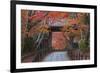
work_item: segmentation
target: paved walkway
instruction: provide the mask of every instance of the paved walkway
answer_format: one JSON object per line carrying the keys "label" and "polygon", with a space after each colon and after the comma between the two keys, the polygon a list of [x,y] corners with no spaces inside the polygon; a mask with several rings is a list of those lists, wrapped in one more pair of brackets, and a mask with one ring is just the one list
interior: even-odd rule
{"label": "paved walkway", "polygon": [[53,52],[51,53],[43,59],[44,62],[49,61],[66,61],[70,60],[66,51],[59,51],[61,52],[56,51],[58,52]]}

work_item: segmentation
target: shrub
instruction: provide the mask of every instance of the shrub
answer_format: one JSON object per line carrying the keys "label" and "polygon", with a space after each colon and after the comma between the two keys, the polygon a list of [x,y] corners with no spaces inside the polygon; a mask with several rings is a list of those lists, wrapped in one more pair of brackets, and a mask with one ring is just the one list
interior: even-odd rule
{"label": "shrub", "polygon": [[82,52],[88,52],[86,51],[90,48],[87,47],[90,45],[88,45],[86,40],[85,39],[81,39],[79,42],[79,47]]}

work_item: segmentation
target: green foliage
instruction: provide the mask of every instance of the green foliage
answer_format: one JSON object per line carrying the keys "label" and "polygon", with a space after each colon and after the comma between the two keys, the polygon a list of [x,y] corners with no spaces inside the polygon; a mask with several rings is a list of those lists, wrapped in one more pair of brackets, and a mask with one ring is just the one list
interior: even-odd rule
{"label": "green foliage", "polygon": [[84,18],[84,24],[90,24],[90,18],[89,13],[87,16],[85,13]]}
{"label": "green foliage", "polygon": [[89,49],[88,48],[89,45],[85,39],[81,39],[79,42],[79,47],[82,52],[85,52]]}
{"label": "green foliage", "polygon": [[32,40],[35,42],[37,39],[39,34],[36,34],[32,36]]}
{"label": "green foliage", "polygon": [[26,53],[31,52],[33,49],[33,42],[32,38],[29,38],[27,37],[23,39],[25,41],[21,43],[23,44],[21,45],[22,47],[22,55]]}
{"label": "green foliage", "polygon": [[29,31],[31,28],[31,27],[30,23],[27,23],[27,27],[26,25],[27,29],[28,33]]}

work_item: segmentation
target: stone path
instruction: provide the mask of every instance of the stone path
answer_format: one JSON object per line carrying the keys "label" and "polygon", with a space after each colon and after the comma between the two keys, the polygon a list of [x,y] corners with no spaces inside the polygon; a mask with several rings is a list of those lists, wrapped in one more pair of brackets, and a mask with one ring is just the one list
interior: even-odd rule
{"label": "stone path", "polygon": [[58,52],[53,52],[46,56],[43,60],[44,62],[47,61],[66,61],[70,60],[66,51],[59,51],[61,52],[56,51]]}

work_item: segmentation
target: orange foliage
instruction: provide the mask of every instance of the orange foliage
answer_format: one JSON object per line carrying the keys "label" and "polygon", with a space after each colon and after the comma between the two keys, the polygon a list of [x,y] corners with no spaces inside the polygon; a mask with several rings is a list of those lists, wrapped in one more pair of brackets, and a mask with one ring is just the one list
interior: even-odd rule
{"label": "orange foliage", "polygon": [[21,33],[22,31],[22,36],[24,36],[28,33],[26,33],[27,29],[26,26],[28,19],[28,11],[26,10],[21,10],[21,31],[22,29]]}
{"label": "orange foliage", "polygon": [[39,27],[37,31],[40,32],[48,33],[49,31],[48,27],[49,29],[48,25],[43,25]]}
{"label": "orange foliage", "polygon": [[79,19],[77,18],[73,19],[67,19],[69,25],[70,24],[79,24]]}
{"label": "orange foliage", "polygon": [[60,12],[49,12],[48,16],[46,17],[54,18],[55,19],[68,17],[68,13]]}
{"label": "orange foliage", "polygon": [[29,20],[36,20],[43,19],[45,15],[45,12],[40,11],[36,11],[35,14],[29,17]]}

